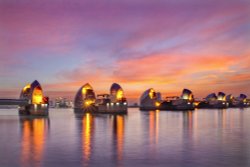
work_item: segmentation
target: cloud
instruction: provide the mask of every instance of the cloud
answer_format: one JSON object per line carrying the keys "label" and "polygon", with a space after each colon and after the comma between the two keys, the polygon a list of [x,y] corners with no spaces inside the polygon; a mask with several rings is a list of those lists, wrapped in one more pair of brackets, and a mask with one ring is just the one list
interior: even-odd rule
{"label": "cloud", "polygon": [[120,82],[125,88],[131,97],[139,96],[140,92],[149,87],[156,87],[164,92],[178,93],[183,87],[190,87],[202,95],[218,89],[233,90],[239,90],[239,85],[243,86],[248,83],[249,67],[249,52],[248,47],[249,39],[246,34],[249,34],[249,3],[245,1],[230,0],[226,3],[213,0],[203,1],[194,0],[168,1],[152,1],[138,0],[121,2],[115,1],[63,1],[42,1],[32,2],[28,0],[15,2],[2,0],[0,4],[0,69],[1,83],[5,85],[5,89],[12,90],[13,83],[20,82],[10,78],[18,78],[25,73],[27,79],[33,80],[41,78],[46,88],[50,91],[73,91],[86,82],[91,82],[99,92],[106,91],[112,82]]}

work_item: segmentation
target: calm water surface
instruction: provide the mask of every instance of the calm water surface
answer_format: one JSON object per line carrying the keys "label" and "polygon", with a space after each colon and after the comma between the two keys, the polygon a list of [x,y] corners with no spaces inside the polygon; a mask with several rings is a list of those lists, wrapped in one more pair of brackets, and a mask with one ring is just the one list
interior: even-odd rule
{"label": "calm water surface", "polygon": [[51,109],[49,118],[39,118],[35,119],[19,117],[16,109],[0,109],[0,166],[7,167],[21,166],[26,167],[33,166],[59,167],[68,166],[72,167],[85,166],[130,166],[143,167],[147,166],[192,167],[208,167],[215,166],[220,167],[224,166],[229,167],[250,167],[250,109],[204,110],[198,110],[187,112],[155,111],[142,112],[137,109],[129,109],[128,115],[122,116],[98,115],[87,115],[78,117],[74,115],[73,110],[69,109]]}

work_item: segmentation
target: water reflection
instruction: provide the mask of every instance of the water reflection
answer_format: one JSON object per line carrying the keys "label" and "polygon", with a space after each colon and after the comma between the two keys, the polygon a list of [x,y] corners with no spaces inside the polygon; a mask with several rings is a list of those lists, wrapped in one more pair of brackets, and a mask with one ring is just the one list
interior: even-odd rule
{"label": "water reflection", "polygon": [[[157,166],[163,166],[169,162],[173,162],[177,166],[185,166],[190,167],[203,165],[204,166],[209,166],[217,163],[221,166],[228,166],[230,164],[246,166],[247,152],[245,145],[242,141],[241,137],[246,138],[244,135],[244,125],[243,112],[239,111],[221,110],[204,110],[196,111],[175,112],[171,111],[152,111],[136,113],[126,120],[126,116],[114,115],[97,115],[85,114],[77,121],[79,129],[82,161],[82,166],[101,166],[105,163],[105,166],[134,166],[132,165],[142,166],[146,163],[153,163]],[[134,121],[129,118],[135,117]],[[136,135],[136,127],[138,130]],[[137,164],[133,162],[141,162]]]}
{"label": "water reflection", "polygon": [[117,158],[116,158],[118,162],[122,160],[123,155],[124,135],[124,116],[122,115],[114,115],[112,116],[113,124],[113,137],[115,149],[116,154],[115,154]]}
{"label": "water reflection", "polygon": [[155,111],[149,111],[149,132],[150,144],[153,145],[157,144],[158,142],[159,126],[159,112],[161,111],[157,110]]}
{"label": "water reflection", "polygon": [[[183,139],[182,141],[183,149],[181,162],[186,163],[191,159],[193,160],[192,164],[197,164],[206,160],[207,165],[216,163],[220,166],[247,166],[247,150],[246,146],[243,141],[243,138],[247,137],[244,132],[244,125],[243,112],[238,110],[220,109],[222,110],[210,110],[187,112],[183,112]],[[200,160],[196,159],[196,157],[200,157]]]}
{"label": "water reflection", "polygon": [[142,112],[135,109],[131,109],[128,116],[116,115],[96,115],[86,114],[77,118],[68,110],[55,110],[50,114],[51,126],[48,119],[40,118],[36,118],[32,119],[15,116],[2,116],[0,119],[0,130],[2,134],[0,141],[5,144],[0,145],[0,150],[4,150],[1,155],[0,162],[0,166],[44,166],[48,167],[63,166],[127,166],[164,166],[168,165],[177,167],[181,166],[190,167],[228,166],[229,167],[240,166],[245,167],[249,166],[250,135],[249,130],[250,110],[229,109],[223,110],[199,110],[182,112],[164,111],[152,111]]}
{"label": "water reflection", "polygon": [[191,159],[195,158],[195,154],[194,156],[193,153],[195,149],[195,142],[193,134],[194,134],[194,111],[184,111],[182,112],[183,118],[183,126],[182,131],[183,129],[182,146],[183,144],[182,150],[186,150],[184,151],[182,151],[182,158],[181,162],[184,163]]}
{"label": "water reflection", "polygon": [[[148,132],[149,143],[150,145],[154,145],[158,143],[159,129],[159,115],[160,111],[158,110],[153,110],[149,111],[140,111],[143,113],[142,122],[146,125],[144,126],[145,130],[143,131]],[[164,112],[163,110],[162,112]]]}
{"label": "water reflection", "polygon": [[91,148],[92,141],[91,140],[94,136],[93,137],[94,131],[94,119],[93,115],[92,115],[88,113],[82,118],[82,127],[83,131],[82,136],[83,154],[83,157],[86,163],[87,162],[90,160],[91,152],[92,151]]}
{"label": "water reflection", "polygon": [[77,120],[78,133],[80,134],[80,145],[82,150],[81,151],[82,155],[81,159],[83,160],[83,165],[88,167],[90,159],[92,154],[92,150],[93,144],[92,140],[94,136],[94,128],[95,130],[94,121],[94,117],[92,114],[88,113],[84,114],[78,115],[75,115]]}
{"label": "water reflection", "polygon": [[20,118],[21,132],[21,157],[20,155],[21,161],[21,165],[24,166],[41,166],[41,162],[43,158],[44,148],[45,144],[45,140],[47,136],[49,128],[49,119],[47,118]]}
{"label": "water reflection", "polygon": [[157,156],[159,149],[158,145],[159,139],[159,120],[160,122],[159,116],[161,112],[165,112],[166,111],[152,110],[150,111],[141,111],[142,115],[141,119],[142,125],[143,125],[141,130],[142,132],[140,137],[143,137],[139,140],[140,142],[141,143],[137,143],[143,147],[141,152],[139,153],[144,154],[143,156],[147,158],[145,159],[157,158]]}
{"label": "water reflection", "polygon": [[194,120],[193,115],[194,117],[194,111],[184,111],[182,112],[183,116],[183,129],[184,139],[187,138],[192,138],[193,134],[193,130]]}
{"label": "water reflection", "polygon": [[[90,166],[96,163],[93,159],[96,156],[100,156],[105,157],[111,160],[109,165],[121,166],[120,162],[121,162],[123,158],[124,142],[125,120],[125,115],[95,115],[88,113],[81,115],[76,115],[78,131],[81,137],[80,143],[82,151],[82,158],[83,166]],[[106,136],[105,141],[103,136]],[[108,150],[103,150],[106,148]],[[98,160],[101,161],[101,158]],[[108,145],[112,145],[111,147]]]}

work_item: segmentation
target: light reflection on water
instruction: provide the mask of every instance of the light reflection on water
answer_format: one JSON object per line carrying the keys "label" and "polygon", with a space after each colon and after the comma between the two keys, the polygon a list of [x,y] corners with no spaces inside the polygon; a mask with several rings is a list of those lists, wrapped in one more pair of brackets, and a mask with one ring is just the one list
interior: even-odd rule
{"label": "light reflection on water", "polygon": [[26,166],[30,165],[35,166],[37,162],[38,162],[42,161],[43,157],[43,156],[45,141],[48,131],[49,123],[49,119],[47,118],[35,118],[37,119],[32,118],[28,118],[22,117],[21,119],[20,117],[21,135],[22,135],[21,140],[21,166]]}
{"label": "light reflection on water", "polygon": [[0,131],[1,135],[0,140],[0,166],[44,166],[48,167],[67,166],[158,166],[171,166],[175,167],[182,166],[188,167],[213,166],[245,167],[250,166],[250,109],[204,110],[200,110],[181,112],[159,111],[140,111],[137,109],[129,109],[128,115],[93,115],[89,114],[81,115],[75,115],[71,109],[51,109],[49,118],[35,118],[19,117],[14,109],[5,110],[0,109]]}

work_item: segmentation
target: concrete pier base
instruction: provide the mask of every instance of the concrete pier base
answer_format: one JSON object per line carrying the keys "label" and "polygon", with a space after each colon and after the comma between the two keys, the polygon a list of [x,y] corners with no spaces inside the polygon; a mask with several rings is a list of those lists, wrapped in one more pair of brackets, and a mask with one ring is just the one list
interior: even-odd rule
{"label": "concrete pier base", "polygon": [[23,115],[27,116],[31,115],[32,116],[48,116],[49,111],[48,113],[49,108],[48,104],[28,104],[30,105],[21,106],[19,109],[19,115],[20,115],[24,116]]}

